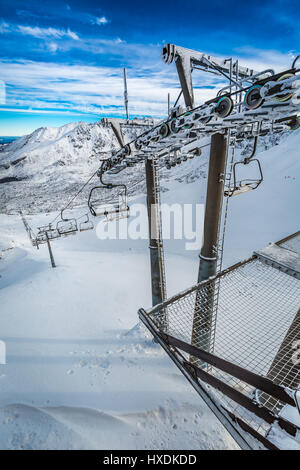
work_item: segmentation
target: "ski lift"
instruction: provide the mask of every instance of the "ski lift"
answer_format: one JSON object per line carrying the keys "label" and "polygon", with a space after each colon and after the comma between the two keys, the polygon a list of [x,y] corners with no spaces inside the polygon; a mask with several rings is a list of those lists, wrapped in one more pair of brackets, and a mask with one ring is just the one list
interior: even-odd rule
{"label": "ski lift", "polygon": [[42,227],[38,227],[38,231],[35,239],[36,245],[37,245],[48,242],[47,241],[47,228],[50,226],[40,226]]}
{"label": "ski lift", "polygon": [[93,216],[106,217],[110,221],[128,217],[129,213],[129,207],[127,203],[127,188],[125,184],[117,184],[107,183],[103,181],[102,176],[103,171],[101,166],[101,169],[98,175],[100,180],[101,185],[96,186],[91,189],[88,200],[88,206],[90,211]]}
{"label": "ski lift", "polygon": [[[224,190],[224,196],[229,197],[244,193],[250,190],[255,190],[260,185],[263,180],[263,175],[261,165],[258,159],[252,159],[255,154],[257,146],[257,135],[255,138],[253,150],[250,157],[246,158],[242,161],[234,163],[233,168],[233,184]],[[256,168],[257,177],[253,178],[239,178],[237,168],[242,165],[248,165],[250,164]]]}
{"label": "ski lift", "polygon": [[54,238],[59,238],[60,236],[60,234],[58,230],[57,229],[57,228],[52,227],[50,223],[49,228],[47,231],[48,239],[51,240],[56,239]]}
{"label": "ski lift", "polygon": [[57,224],[56,228],[58,232],[61,236],[65,236],[74,235],[78,230],[78,226],[77,221],[74,217],[69,219],[64,217],[63,213],[65,209],[61,209],[61,220],[57,222]]}
{"label": "ski lift", "polygon": [[38,244],[46,243],[48,237],[48,240],[52,240],[60,237],[60,235],[57,229],[52,227],[51,224],[49,224],[44,226],[38,227],[38,231],[37,235],[35,239],[35,245],[40,245]]}
{"label": "ski lift", "polygon": [[88,214],[84,214],[83,216],[78,219],[84,219],[80,222],[79,223],[79,230],[80,232],[84,231],[91,230],[94,228],[94,225],[92,221],[90,221]]}

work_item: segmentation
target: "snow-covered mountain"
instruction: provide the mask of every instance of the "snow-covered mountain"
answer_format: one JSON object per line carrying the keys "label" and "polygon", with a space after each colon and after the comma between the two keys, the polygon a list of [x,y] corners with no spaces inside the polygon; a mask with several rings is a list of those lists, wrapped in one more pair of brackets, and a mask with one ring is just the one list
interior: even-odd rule
{"label": "snow-covered mountain", "polygon": [[98,161],[101,152],[105,152],[118,148],[118,143],[110,127],[105,127],[100,123],[89,124],[82,122],[75,122],[59,127],[46,127],[40,128],[28,135],[20,138],[6,146],[0,157],[1,170],[10,170],[11,175],[20,179],[41,175],[43,171],[51,167],[80,164],[83,170]]}
{"label": "snow-covered mountain", "polygon": [[[38,212],[42,210],[51,210],[67,200],[72,192],[77,190],[80,186],[99,166],[99,160],[108,156],[107,152],[118,148],[118,142],[111,128],[98,123],[89,124],[82,122],[76,122],[59,127],[50,127],[40,128],[28,135],[20,138],[2,148],[0,155],[0,183],[5,183],[0,185],[0,212],[9,212],[22,209],[31,212]],[[125,140],[129,141],[141,132],[141,128],[136,125],[131,128],[123,129]]]}
{"label": "snow-covered mountain", "polygon": [[[59,127],[49,127],[41,128],[2,147],[0,151],[0,213],[14,213],[22,209],[26,213],[33,213],[50,211],[63,206],[79,189],[82,185],[99,166],[100,159],[108,156],[110,151],[119,148],[117,140],[110,126],[108,127],[99,122],[90,124],[82,122],[75,122]],[[206,176],[207,157],[209,152],[209,147],[205,147],[200,160],[189,161],[170,171],[163,169],[162,174],[162,185],[171,178],[183,182],[192,182],[197,178]],[[116,176],[115,181],[121,180],[130,186],[134,184],[134,190],[129,190],[129,194],[136,192],[143,192],[145,188],[143,164],[141,164]],[[258,147],[259,152],[266,150],[284,140],[290,134],[286,132],[281,134],[269,135],[260,139]],[[125,141],[130,141],[146,129],[136,126],[123,128]],[[91,187],[98,181],[95,177],[76,200],[75,205],[85,204]],[[251,151],[252,143],[240,142],[238,152],[245,155]],[[209,139],[205,138],[203,143],[209,143]],[[135,185],[139,181],[143,181],[139,185]]]}

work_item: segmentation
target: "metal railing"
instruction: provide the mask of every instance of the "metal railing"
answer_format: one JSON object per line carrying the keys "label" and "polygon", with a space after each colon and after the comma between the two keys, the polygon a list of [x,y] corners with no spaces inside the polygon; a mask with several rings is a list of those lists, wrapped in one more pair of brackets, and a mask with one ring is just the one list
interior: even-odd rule
{"label": "metal railing", "polygon": [[[212,386],[213,393],[229,413],[244,423],[261,436],[265,437],[270,430],[274,420],[279,419],[282,407],[287,404],[296,407],[295,399],[285,397],[286,389],[291,389],[287,395],[291,398],[300,384],[300,365],[292,359],[295,343],[300,340],[300,285],[298,280],[271,266],[264,264],[255,255],[250,258],[227,269],[208,280],[200,283],[174,296],[148,311],[140,310],[140,317],[151,324],[152,333],[157,334],[172,354],[182,356],[185,366],[189,366],[192,374]],[[216,282],[218,286],[217,297],[214,293],[215,305],[211,311],[211,293],[215,291]],[[213,312],[209,326],[207,323],[206,299],[209,312]],[[283,393],[283,397],[274,392],[271,386],[280,387]],[[283,242],[290,244],[300,240],[300,235]],[[251,382],[251,374],[255,374],[261,382]],[[234,373],[236,367],[244,371],[241,376]],[[222,360],[230,365],[226,368],[222,368]],[[201,340],[201,344],[194,341],[195,337]],[[266,416],[260,416],[262,409]],[[253,405],[258,409],[250,410]],[[275,419],[270,421],[269,416]]]}

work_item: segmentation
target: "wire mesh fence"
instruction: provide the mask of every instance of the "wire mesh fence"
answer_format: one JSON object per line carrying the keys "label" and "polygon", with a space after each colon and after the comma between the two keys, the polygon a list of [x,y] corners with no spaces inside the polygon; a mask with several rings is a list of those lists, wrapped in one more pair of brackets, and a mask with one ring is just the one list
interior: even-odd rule
{"label": "wire mesh fence", "polygon": [[300,231],[290,237],[288,237],[277,243],[279,245],[284,248],[288,249],[297,253],[300,254]]}
{"label": "wire mesh fence", "polygon": [[[298,387],[300,380],[299,369],[300,365],[293,361],[294,343],[300,340],[300,289],[298,280],[270,266],[263,263],[254,256],[247,261],[225,271],[214,279],[197,285],[175,296],[162,304],[163,308],[158,306],[149,311],[148,315],[159,330],[215,355],[247,370],[268,378],[277,384],[294,389]],[[279,413],[283,405],[280,401],[258,390],[244,382],[220,370],[184,353],[187,360],[213,375],[275,413]],[[214,390],[220,400],[229,410],[252,426],[256,430],[264,434],[271,426],[228,398],[221,392]]]}

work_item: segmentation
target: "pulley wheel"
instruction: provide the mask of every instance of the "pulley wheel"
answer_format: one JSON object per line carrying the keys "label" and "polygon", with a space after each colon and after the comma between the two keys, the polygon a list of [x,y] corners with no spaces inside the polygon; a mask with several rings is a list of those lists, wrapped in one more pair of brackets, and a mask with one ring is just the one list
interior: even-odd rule
{"label": "pulley wheel", "polygon": [[296,130],[300,128],[300,118],[293,118],[295,119],[291,119],[287,124],[291,130]]}
{"label": "pulley wheel", "polygon": [[173,119],[170,124],[170,128],[173,134],[174,133],[178,133],[180,130],[181,129],[177,127],[176,123],[176,119]]}
{"label": "pulley wheel", "polygon": [[263,99],[260,94],[260,89],[263,88],[259,85],[254,85],[246,92],[244,100],[244,103],[247,109],[256,109],[261,106],[264,100]]}
{"label": "pulley wheel", "polygon": [[[287,93],[285,94],[281,94],[274,97],[274,99],[278,102],[284,102],[288,100],[292,97],[294,93]],[[277,81],[279,82],[281,81],[289,78],[294,77],[294,74],[290,73],[285,73],[287,74],[284,74],[280,77],[279,77]]]}
{"label": "pulley wheel", "polygon": [[124,147],[124,152],[126,156],[130,155],[131,151],[130,145],[128,144],[127,143]]}
{"label": "pulley wheel", "polygon": [[223,118],[227,117],[231,112],[233,108],[233,102],[231,98],[226,96],[224,96],[218,101],[215,109],[215,113],[218,117]]}
{"label": "pulley wheel", "polygon": [[208,116],[204,118],[201,118],[200,121],[200,123],[204,125],[210,122],[212,118],[212,115]]}
{"label": "pulley wheel", "polygon": [[[194,124],[192,123],[188,123],[190,124],[184,124],[184,129],[190,129],[192,128]],[[192,113],[188,112],[183,115],[186,116],[187,116],[191,114]]]}
{"label": "pulley wheel", "polygon": [[163,138],[167,137],[170,131],[169,126],[165,123],[160,127],[159,132],[160,136]]}
{"label": "pulley wheel", "polygon": [[139,140],[136,140],[135,143],[135,148],[138,150],[140,150],[142,147],[141,141],[140,143]]}

